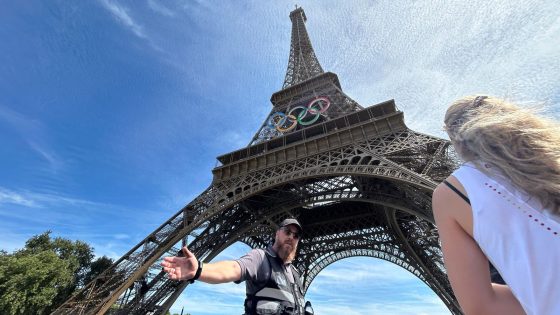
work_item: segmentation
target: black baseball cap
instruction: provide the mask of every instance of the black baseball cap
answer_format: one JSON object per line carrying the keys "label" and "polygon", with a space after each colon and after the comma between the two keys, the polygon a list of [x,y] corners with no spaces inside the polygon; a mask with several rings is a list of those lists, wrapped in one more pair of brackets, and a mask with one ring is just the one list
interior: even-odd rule
{"label": "black baseball cap", "polygon": [[290,225],[296,225],[301,233],[303,229],[301,225],[296,219],[292,218],[288,218],[284,220],[283,220],[280,225],[280,228]]}

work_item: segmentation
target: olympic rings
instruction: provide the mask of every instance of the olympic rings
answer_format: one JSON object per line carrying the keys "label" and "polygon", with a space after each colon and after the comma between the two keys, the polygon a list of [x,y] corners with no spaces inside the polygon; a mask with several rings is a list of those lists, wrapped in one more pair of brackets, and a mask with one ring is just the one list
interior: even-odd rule
{"label": "olympic rings", "polygon": [[[267,128],[274,129],[282,133],[288,132],[296,128],[298,123],[303,126],[307,126],[313,124],[320,118],[322,114],[326,112],[330,106],[330,100],[326,97],[321,96],[315,98],[306,106],[297,106],[291,109],[287,114],[280,112],[276,112],[271,115],[266,125]],[[310,118],[307,118],[308,114],[315,115]]]}
{"label": "olympic rings", "polygon": [[[330,101],[328,98],[324,97],[317,97],[309,103],[308,107],[311,114],[315,114],[319,113],[321,114],[325,112],[330,106]],[[312,106],[316,103],[318,103],[320,107],[320,108],[318,111]],[[324,105],[323,105],[319,102],[322,101],[326,104]]]}
{"label": "olympic rings", "polygon": [[[270,117],[267,124],[268,128],[275,129],[280,132],[286,132],[290,131],[296,127],[297,125],[297,118],[293,115],[290,114],[286,116],[287,115],[281,112],[274,112]],[[292,124],[286,125],[287,119],[291,120]]]}

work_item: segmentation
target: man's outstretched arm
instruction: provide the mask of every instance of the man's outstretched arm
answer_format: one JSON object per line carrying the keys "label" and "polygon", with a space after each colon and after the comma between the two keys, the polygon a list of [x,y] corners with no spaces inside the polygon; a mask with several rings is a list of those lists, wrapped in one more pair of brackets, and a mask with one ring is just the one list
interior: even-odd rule
{"label": "man's outstretched arm", "polygon": [[[172,257],[165,257],[163,262],[161,264],[170,279],[177,280],[188,280],[194,277],[198,269],[198,261],[192,252],[191,253],[186,246],[182,248],[185,257],[180,257],[176,256]],[[240,280],[241,276],[241,268],[236,261],[220,261],[220,262],[204,264],[200,276],[197,280],[213,284],[230,282]]]}

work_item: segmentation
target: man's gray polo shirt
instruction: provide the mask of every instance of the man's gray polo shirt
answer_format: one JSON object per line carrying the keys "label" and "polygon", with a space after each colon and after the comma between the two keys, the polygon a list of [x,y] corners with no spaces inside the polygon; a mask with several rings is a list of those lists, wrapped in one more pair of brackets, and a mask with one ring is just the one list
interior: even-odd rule
{"label": "man's gray polo shirt", "polygon": [[[246,281],[246,294],[253,294],[265,285],[271,272],[271,267],[265,256],[265,250],[262,249],[254,249],[235,261],[241,266],[241,279],[235,283]],[[291,263],[283,264],[286,272],[288,281],[293,285],[294,282],[291,265]],[[273,257],[277,257],[277,253],[273,251],[271,244],[265,249]]]}

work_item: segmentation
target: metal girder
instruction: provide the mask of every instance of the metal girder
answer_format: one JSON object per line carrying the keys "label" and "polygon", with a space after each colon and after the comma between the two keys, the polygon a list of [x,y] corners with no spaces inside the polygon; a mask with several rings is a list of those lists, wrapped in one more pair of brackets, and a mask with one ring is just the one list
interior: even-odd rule
{"label": "metal girder", "polygon": [[[446,277],[431,208],[431,194],[436,185],[456,168],[457,160],[447,141],[411,130],[404,124],[404,116],[392,99],[365,109],[343,92],[336,74],[323,71],[313,51],[304,23],[306,18],[302,9],[298,8],[290,14],[292,21],[292,41],[284,88],[272,95],[273,110],[247,147],[218,157],[220,164],[213,171],[213,182],[206,190],[165,222],[95,279],[58,308],[53,314],[164,314],[188,286],[187,282],[169,280],[158,267],[162,256],[179,254],[183,240],[189,238],[188,246],[198,258],[208,262],[234,242],[242,242],[253,248],[263,247],[270,242],[279,222],[287,217],[297,217],[303,225],[305,235],[300,242],[295,265],[302,274],[306,291],[320,271],[334,262],[348,257],[365,256],[383,259],[404,268],[420,279],[438,295],[453,314],[462,314]],[[295,107],[309,104],[319,97],[324,97],[331,104],[313,124],[300,126],[271,136],[263,131],[275,113],[287,113]],[[317,115],[320,107],[306,110]]]}
{"label": "metal girder", "polygon": [[[230,243],[241,238],[242,233],[237,233],[225,243],[222,237],[230,235],[219,228],[223,226],[238,227],[229,217],[244,212],[243,222],[258,222],[266,213],[267,201],[285,201],[294,196],[306,196],[305,202],[308,207],[343,200],[347,197],[366,200],[404,211],[411,207],[399,204],[405,200],[417,204],[416,215],[425,219],[431,219],[429,200],[429,192],[436,185],[427,174],[418,174],[391,160],[391,154],[442,140],[417,134],[411,131],[402,131],[396,134],[387,135],[320,153],[262,170],[257,170],[212,186],[169,220],[123,257],[106,273],[87,286],[81,294],[73,298],[82,302],[68,301],[67,306],[70,310],[79,306],[85,315],[88,309],[103,305],[99,312],[105,311],[142,276],[157,259],[185,236],[189,234],[197,236],[190,245],[198,255],[203,257],[211,252],[211,248],[223,248]],[[176,296],[176,291],[186,287],[165,283],[160,284],[156,282],[149,287],[159,293],[141,299],[132,294],[128,294],[129,301],[119,300],[121,305],[150,303],[150,308],[145,305],[139,309],[156,309],[156,305],[164,303],[171,296]],[[396,200],[384,199],[383,194],[379,193],[373,198],[364,193],[364,187],[374,187],[380,192],[389,186],[403,194]],[[382,250],[368,251],[374,257],[387,258]],[[234,192],[243,184],[250,188],[228,197],[228,193]],[[254,238],[246,242],[253,246],[264,243]],[[307,279],[313,280],[317,269],[306,275]],[[248,204],[255,204],[255,210],[250,210]],[[403,268],[410,268],[401,258]],[[123,307],[129,312],[136,307]],[[356,248],[356,250],[372,250],[367,248]],[[346,190],[336,190],[342,185]],[[219,240],[215,235],[223,235]],[[205,239],[204,245],[199,241]],[[412,144],[407,148],[406,143]]]}
{"label": "metal girder", "polygon": [[[270,239],[272,229],[270,222],[278,222],[282,216],[286,216],[286,211],[303,216],[314,208],[339,207],[348,199],[365,204],[373,204],[406,212],[431,221],[429,194],[413,184],[404,184],[397,177],[387,178],[370,173],[366,176],[327,174],[328,176],[320,177],[291,179],[277,185],[256,193],[235,205],[200,220],[194,215],[191,225],[186,228],[176,222],[183,222],[183,217],[188,210],[196,208],[192,203],[169,220],[157,231],[151,234],[141,246],[136,246],[137,251],[124,258],[112,269],[116,272],[125,268],[146,270],[155,262],[148,259],[137,259],[143,254],[148,258],[157,247],[148,245],[157,240],[160,254],[166,253],[186,235],[196,230],[198,234],[189,246],[199,256],[207,259],[212,252],[217,254],[235,241],[243,241],[253,247],[265,245]],[[176,284],[160,276],[151,287],[151,291],[142,299],[129,296],[128,304],[136,305],[151,304],[150,308],[145,305],[138,309],[157,309],[156,305],[169,304],[167,300],[173,296],[177,296],[176,291],[185,289],[186,285]],[[401,258],[394,258],[387,252],[390,244],[383,243],[383,251],[367,245],[372,243],[361,243],[362,247],[354,248],[357,255],[359,251],[368,250],[369,256],[387,259],[410,271],[412,265]],[[356,219],[360,222],[366,214],[350,214],[347,208],[342,217],[332,216],[329,222],[338,222],[345,219]],[[93,298],[106,290],[98,286],[89,290],[90,302],[98,301]],[[207,198],[201,196],[192,201],[199,207],[212,207],[211,203],[203,203]],[[130,273],[131,277],[121,285],[125,290],[141,276]],[[315,269],[309,273],[304,273],[308,284],[321,269]],[[324,226],[324,233],[334,235],[342,240],[349,238],[342,235],[332,234],[330,230]],[[308,218],[310,232],[317,223]],[[210,209],[206,208],[199,216],[210,213]],[[129,306],[122,309],[130,310],[138,308]],[[321,218],[327,217],[323,211]],[[170,240],[169,235],[175,235]]]}

